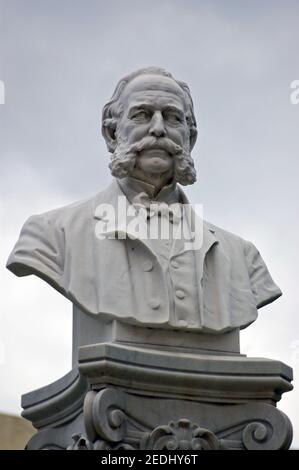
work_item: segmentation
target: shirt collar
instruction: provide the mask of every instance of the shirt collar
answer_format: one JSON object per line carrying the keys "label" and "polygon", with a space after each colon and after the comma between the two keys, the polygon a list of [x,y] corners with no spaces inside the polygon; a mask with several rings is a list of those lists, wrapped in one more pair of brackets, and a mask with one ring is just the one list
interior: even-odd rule
{"label": "shirt collar", "polygon": [[156,188],[151,184],[138,179],[133,177],[125,177],[117,180],[119,185],[129,201],[132,202],[133,198],[139,193],[144,192],[148,195],[151,201],[157,201],[164,202],[170,204],[180,202],[179,191],[175,180],[173,180],[167,185],[165,185],[156,195]]}

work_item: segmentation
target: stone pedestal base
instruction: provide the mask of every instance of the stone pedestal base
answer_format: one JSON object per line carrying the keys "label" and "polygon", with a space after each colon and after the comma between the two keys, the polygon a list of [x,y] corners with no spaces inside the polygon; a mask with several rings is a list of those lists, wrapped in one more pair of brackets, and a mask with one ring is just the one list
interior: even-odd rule
{"label": "stone pedestal base", "polygon": [[275,407],[283,392],[291,390],[292,370],[279,361],[232,355],[195,354],[168,350],[160,350],[113,343],[103,343],[79,348],[79,373],[75,370],[56,383],[23,397],[23,416],[33,422],[39,431],[28,444],[29,449],[47,448],[66,449],[190,449],[194,450],[211,449],[288,449],[291,443],[292,429],[289,419]]}

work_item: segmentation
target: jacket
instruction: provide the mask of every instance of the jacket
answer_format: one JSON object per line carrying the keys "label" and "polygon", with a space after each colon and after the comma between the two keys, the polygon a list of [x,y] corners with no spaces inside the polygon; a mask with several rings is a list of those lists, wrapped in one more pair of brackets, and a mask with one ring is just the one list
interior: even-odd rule
{"label": "jacket", "polygon": [[[159,261],[147,240],[135,236],[130,238],[123,225],[110,225],[110,230],[118,236],[111,238],[100,238],[95,235],[99,218],[98,213],[98,205],[109,204],[116,207],[119,196],[124,196],[116,180],[114,179],[109,187],[92,198],[41,214],[32,216],[25,222],[17,242],[7,262],[7,268],[19,277],[34,274],[46,281],[87,314],[117,319],[133,324],[162,328],[171,328],[169,321],[169,302],[167,288]],[[202,231],[203,239],[201,248],[194,251],[198,292],[198,311],[195,316],[197,321],[186,328],[202,332],[220,333],[247,326],[257,318],[257,309],[277,299],[282,293],[273,280],[259,252],[252,243],[207,222],[203,220]],[[172,258],[181,263],[183,246],[178,243],[177,249],[173,249]],[[189,202],[180,187],[181,200],[185,203]]]}

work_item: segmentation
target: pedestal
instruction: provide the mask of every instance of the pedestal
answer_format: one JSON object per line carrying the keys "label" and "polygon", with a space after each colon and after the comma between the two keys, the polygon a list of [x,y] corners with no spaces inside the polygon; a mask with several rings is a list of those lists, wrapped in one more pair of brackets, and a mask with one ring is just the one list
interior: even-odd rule
{"label": "pedestal", "polygon": [[189,449],[195,450],[218,449],[288,449],[291,443],[292,429],[290,421],[276,406],[283,393],[291,390],[292,370],[279,361],[235,355],[205,354],[180,351],[178,347],[154,348],[110,342],[84,346],[79,349],[79,367],[56,383],[23,397],[23,416],[33,422],[39,431],[28,444],[29,449],[51,448],[56,449]]}

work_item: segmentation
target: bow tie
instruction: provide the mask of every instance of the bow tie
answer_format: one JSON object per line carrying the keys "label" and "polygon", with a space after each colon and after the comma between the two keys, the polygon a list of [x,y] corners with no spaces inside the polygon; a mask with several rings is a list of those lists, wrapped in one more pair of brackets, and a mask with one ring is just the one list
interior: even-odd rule
{"label": "bow tie", "polygon": [[160,217],[165,217],[172,223],[177,223],[181,221],[183,216],[182,209],[182,205],[178,203],[174,203],[170,205],[164,202],[151,201],[147,193],[141,192],[132,199],[132,204],[135,209],[139,215],[146,219],[148,219],[156,215]]}

